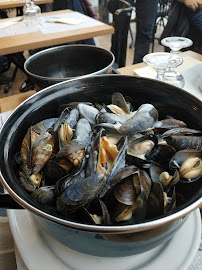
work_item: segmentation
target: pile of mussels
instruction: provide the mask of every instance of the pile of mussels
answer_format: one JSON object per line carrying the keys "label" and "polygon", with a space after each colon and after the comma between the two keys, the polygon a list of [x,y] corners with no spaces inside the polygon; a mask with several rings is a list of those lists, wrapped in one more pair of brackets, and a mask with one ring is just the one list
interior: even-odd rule
{"label": "pile of mussels", "polygon": [[143,104],[136,111],[132,106],[130,99],[122,96],[119,92],[114,92],[112,96],[112,104],[69,103],[58,118],[46,119],[29,128],[23,140],[20,153],[15,157],[20,167],[19,172],[19,181],[23,187],[34,201],[53,213],[61,215],[67,219],[82,223],[103,225],[130,224],[144,221],[148,219],[158,217],[173,210],[176,206],[178,200],[183,200],[176,191],[176,184],[188,185],[196,180],[201,182],[202,168],[202,142],[201,131],[188,128],[184,122],[171,117],[158,121],[158,110],[152,104]]}

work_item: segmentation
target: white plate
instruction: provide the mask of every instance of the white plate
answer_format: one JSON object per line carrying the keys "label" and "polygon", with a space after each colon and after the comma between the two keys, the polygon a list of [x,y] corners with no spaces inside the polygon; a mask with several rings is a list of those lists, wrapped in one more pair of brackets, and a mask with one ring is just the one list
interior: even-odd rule
{"label": "white plate", "polygon": [[150,251],[137,255],[119,258],[104,258],[91,256],[80,253],[70,249],[60,243],[43,230],[37,225],[28,211],[24,210],[9,210],[7,211],[13,236],[18,249],[25,264],[29,270],[43,269],[56,270],[89,270],[93,269],[100,270],[109,270],[113,269],[120,270],[169,270],[185,270],[190,266],[196,254],[200,243],[201,225],[200,213],[198,209],[190,214],[188,218],[179,231],[175,234],[173,238],[166,243]]}
{"label": "white plate", "polygon": [[185,70],[182,74],[184,76],[185,80],[185,85],[183,89],[194,95],[200,99],[202,102],[202,90],[200,90],[199,85],[200,85],[200,81],[202,76],[202,63],[200,63],[190,68]]}

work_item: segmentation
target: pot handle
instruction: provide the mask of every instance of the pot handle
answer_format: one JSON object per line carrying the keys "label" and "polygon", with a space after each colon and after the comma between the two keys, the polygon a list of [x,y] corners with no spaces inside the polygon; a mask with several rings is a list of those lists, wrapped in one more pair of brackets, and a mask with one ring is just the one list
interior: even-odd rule
{"label": "pot handle", "polygon": [[7,194],[0,192],[0,208],[11,209],[25,209],[17,203],[9,194]]}

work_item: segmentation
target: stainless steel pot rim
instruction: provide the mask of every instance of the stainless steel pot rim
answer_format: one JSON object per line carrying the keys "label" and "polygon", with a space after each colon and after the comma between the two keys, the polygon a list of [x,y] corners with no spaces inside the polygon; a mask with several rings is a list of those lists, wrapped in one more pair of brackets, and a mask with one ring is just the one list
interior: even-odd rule
{"label": "stainless steel pot rim", "polygon": [[[4,187],[13,198],[24,208],[41,217],[57,223],[71,228],[90,232],[105,233],[111,234],[122,233],[122,234],[126,233],[144,231],[159,227],[170,223],[176,220],[184,217],[189,214],[196,209],[202,204],[202,196],[194,202],[186,207],[177,212],[174,213],[155,220],[142,223],[138,224],[121,226],[103,226],[83,224],[66,220],[49,214],[33,206],[19,196],[13,190],[7,183],[2,174],[0,169],[0,178]],[[0,129],[0,133],[6,123],[19,107],[23,106],[23,104],[37,95],[48,90],[50,88],[67,83],[68,83],[82,79],[83,78],[75,78],[77,79],[72,79],[68,81],[64,81],[48,87],[38,92],[31,96],[21,103],[18,107],[14,109],[3,124]],[[101,75],[92,76],[99,78],[107,76],[108,77],[112,76],[113,77],[117,76],[124,77],[135,77],[132,75],[103,74]],[[192,96],[196,99],[198,98],[178,87],[174,87],[185,93]],[[153,80],[154,79],[148,79]]]}
{"label": "stainless steel pot rim", "polygon": [[[81,44],[74,44],[72,45],[67,45],[59,46],[51,48],[46,49],[42,51],[38,52],[31,56],[25,61],[24,66],[25,71],[30,75],[37,79],[48,81],[57,81],[62,82],[67,80],[76,79],[80,79],[96,75],[98,75],[106,70],[108,70],[113,64],[115,60],[115,58],[114,54],[110,51],[104,49],[93,45]],[[44,53],[44,51],[51,51],[59,49],[65,48],[68,47],[87,47],[92,48],[96,50],[100,50],[104,51],[109,54],[112,58],[111,62],[104,68],[89,74],[87,74],[75,77],[57,78],[52,78],[38,75],[34,74],[27,69],[27,64],[34,58]]]}

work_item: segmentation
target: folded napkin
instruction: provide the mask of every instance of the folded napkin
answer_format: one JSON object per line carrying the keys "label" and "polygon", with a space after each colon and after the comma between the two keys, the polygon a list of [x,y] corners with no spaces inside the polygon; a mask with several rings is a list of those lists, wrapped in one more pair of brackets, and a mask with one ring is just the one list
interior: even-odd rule
{"label": "folded napkin", "polygon": [[156,76],[156,69],[150,66],[147,66],[142,68],[136,69],[133,70],[135,74],[136,75],[140,75],[138,76],[154,79]]}
{"label": "folded napkin", "polygon": [[47,20],[46,21],[46,22],[55,23],[60,23],[72,25],[75,25],[83,23],[85,20],[83,19],[67,18],[51,18]]}
{"label": "folded napkin", "polygon": [[13,25],[19,22],[17,21],[6,21],[4,22],[0,22],[0,29],[2,29]]}

